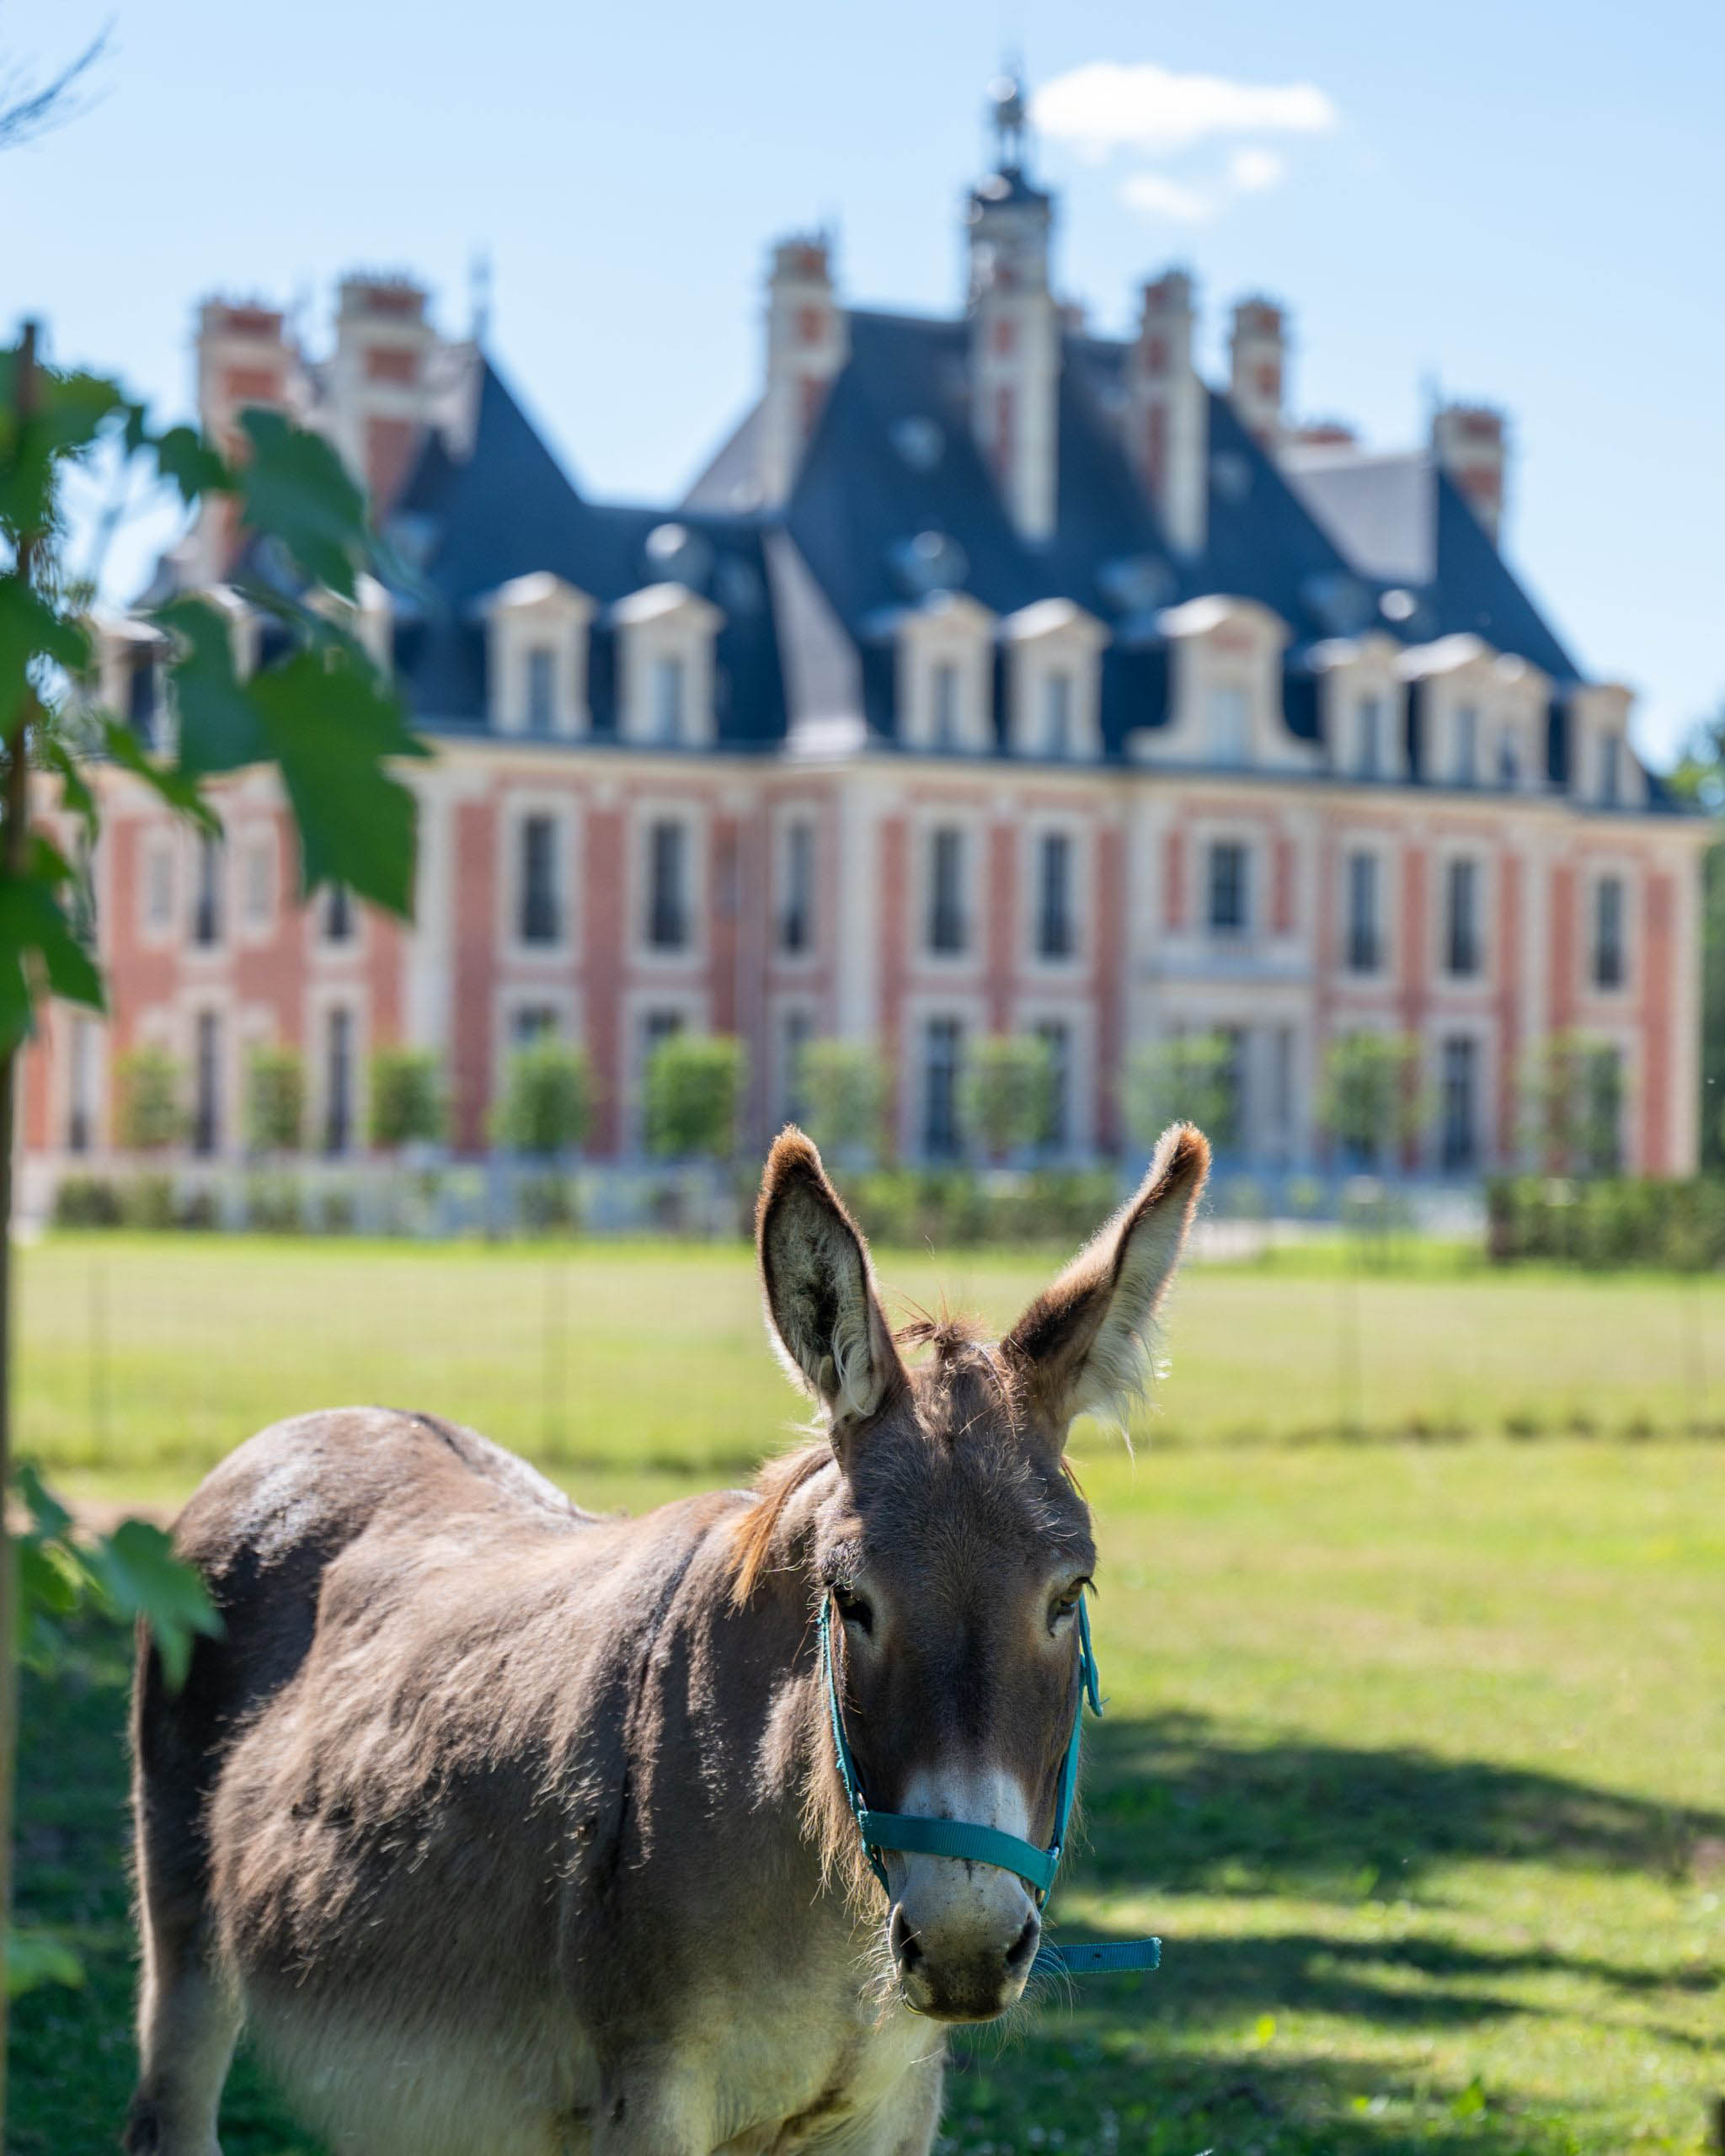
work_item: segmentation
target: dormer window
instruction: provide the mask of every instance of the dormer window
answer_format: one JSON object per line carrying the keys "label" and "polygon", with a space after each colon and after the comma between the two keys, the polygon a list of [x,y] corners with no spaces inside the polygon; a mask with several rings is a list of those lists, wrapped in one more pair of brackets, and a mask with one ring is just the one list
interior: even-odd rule
{"label": "dormer window", "polygon": [[1072,700],[1072,679],[1065,670],[1055,670],[1048,675],[1043,684],[1043,743],[1044,754],[1053,759],[1064,759],[1071,754]]}
{"label": "dormer window", "polygon": [[626,739],[662,744],[699,745],[713,740],[716,729],[716,639],[724,618],[719,608],[681,584],[666,583],[646,588],[620,601],[613,612],[620,633],[621,732]]}
{"label": "dormer window", "polygon": [[517,577],[493,592],[481,603],[487,629],[491,724],[500,733],[545,739],[579,737],[588,731],[587,681],[588,638],[595,604],[583,593],[549,573]]}
{"label": "dormer window", "polygon": [[931,746],[940,752],[953,752],[960,746],[960,677],[959,666],[951,660],[939,660],[932,667],[931,686]]}
{"label": "dormer window", "polygon": [[1451,776],[1454,783],[1466,787],[1476,784],[1477,777],[1478,712],[1473,705],[1458,706],[1454,714]]}
{"label": "dormer window", "polygon": [[943,590],[899,616],[896,685],[897,734],[905,748],[945,755],[985,754],[994,747],[993,697],[993,614],[963,593]]}
{"label": "dormer window", "polygon": [[554,730],[556,697],[554,647],[542,644],[531,647],[527,653],[526,714],[528,732],[547,736]]}
{"label": "dormer window", "polygon": [[1221,766],[1236,766],[1247,761],[1250,737],[1250,704],[1247,690],[1235,684],[1213,686],[1209,697],[1209,731],[1211,760]]}
{"label": "dormer window", "polygon": [[1100,752],[1100,655],[1109,633],[1101,622],[1067,600],[1048,600],[1026,607],[1001,623],[1001,638],[1008,654],[1007,729],[1011,747],[1017,754],[1052,760],[1095,758]]}
{"label": "dormer window", "polygon": [[660,743],[675,744],[683,739],[686,683],[686,664],[681,653],[658,655],[652,663],[654,734]]}
{"label": "dormer window", "polygon": [[1521,775],[1519,748],[1515,729],[1506,727],[1500,734],[1498,745],[1498,783],[1506,787],[1513,787],[1519,783]]}
{"label": "dormer window", "polygon": [[1356,771],[1362,778],[1375,779],[1381,776],[1384,765],[1384,701],[1375,695],[1359,698],[1356,709]]}
{"label": "dormer window", "polygon": [[1578,685],[1571,691],[1567,714],[1568,782],[1573,797],[1605,808],[1639,808],[1646,800],[1646,777],[1627,741],[1627,725],[1632,697],[1623,686],[1610,682]]}

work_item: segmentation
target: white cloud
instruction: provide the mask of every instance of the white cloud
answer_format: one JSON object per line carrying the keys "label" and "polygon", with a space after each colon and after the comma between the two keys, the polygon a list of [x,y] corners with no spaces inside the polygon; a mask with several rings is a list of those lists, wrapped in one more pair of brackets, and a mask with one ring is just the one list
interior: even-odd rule
{"label": "white cloud", "polygon": [[1032,100],[1032,118],[1044,135],[1097,162],[1121,149],[1153,155],[1176,153],[1215,137],[1253,133],[1320,134],[1336,127],[1339,116],[1329,97],[1313,84],[1258,85],[1204,74],[1180,75],[1155,65],[1097,61],[1078,67],[1040,87]]}
{"label": "white cloud", "polygon": [[1286,173],[1285,162],[1279,153],[1259,146],[1248,146],[1236,151],[1229,161],[1226,180],[1233,191],[1240,195],[1267,191],[1279,184]]}
{"label": "white cloud", "polygon": [[1234,151],[1220,175],[1207,181],[1183,181],[1161,172],[1143,171],[1130,174],[1121,184],[1120,198],[1125,205],[1153,221],[1196,226],[1211,222],[1237,197],[1265,192],[1279,184],[1285,175],[1285,162],[1278,153],[1258,145],[1248,145]]}
{"label": "white cloud", "polygon": [[1120,189],[1121,200],[1129,207],[1154,221],[1192,225],[1211,222],[1222,205],[1220,189],[1188,185],[1162,173],[1146,172],[1133,174],[1125,179]]}

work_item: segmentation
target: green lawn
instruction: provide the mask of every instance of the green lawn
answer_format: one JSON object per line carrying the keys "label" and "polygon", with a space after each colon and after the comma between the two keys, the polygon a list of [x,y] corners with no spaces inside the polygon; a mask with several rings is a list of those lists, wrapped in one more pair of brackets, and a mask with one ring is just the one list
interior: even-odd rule
{"label": "green lawn", "polygon": [[[1413,2149],[1514,2156],[1703,2150],[1706,2111],[1725,2076],[1725,1444],[1681,1433],[1725,1413],[1725,1286],[1525,1275],[1348,1278],[1295,1268],[1191,1272],[1169,1333],[1172,1369],[1135,1464],[1099,1432],[1076,1446],[1105,1556],[1096,1626],[1110,1710],[1090,1748],[1089,1846],[1063,1882],[1059,1908],[1076,1929],[1166,1938],[1160,1975],[1097,1981],[965,2048],[948,2111],[953,2149],[1144,2151],[1160,2156],[1379,2156]],[[22,1415],[26,1443],[85,1501],[173,1500],[211,1458],[270,1415],[344,1397],[389,1398],[467,1417],[532,1453],[589,1503],[637,1503],[744,1472],[795,1411],[766,1353],[742,1254],[665,1249],[462,1251],[95,1239],[54,1241],[26,1254]],[[91,1973],[83,1992],[39,1992],[17,2009],[13,2149],[43,2153],[111,2147],[129,2079],[127,1897],[120,1860],[123,1671],[114,1644],[90,1635],[72,1671],[26,1689],[22,1898],[25,1917],[77,1929]],[[1022,1260],[884,1260],[890,1285],[1008,1315],[1047,1270]],[[242,2073],[229,2110],[227,2156],[306,2149],[259,2081]]]}

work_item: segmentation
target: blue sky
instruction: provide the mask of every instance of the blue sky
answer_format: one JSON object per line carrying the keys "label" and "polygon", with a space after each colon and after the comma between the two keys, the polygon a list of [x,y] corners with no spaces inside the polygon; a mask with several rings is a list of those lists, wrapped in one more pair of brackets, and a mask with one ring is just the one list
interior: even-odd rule
{"label": "blue sky", "polygon": [[[1514,441],[1507,548],[1586,667],[1639,689],[1638,739],[1658,762],[1724,694],[1725,312],[1716,219],[1725,195],[1725,8],[1655,0],[1633,8],[1589,0],[1454,0],[1444,9],[1236,0],[1179,11],[1073,0],[875,0],[866,8],[660,0],[654,8],[473,0],[298,0],[287,10],[219,0],[118,0],[114,47],[91,110],[39,147],[0,158],[0,296],[8,318],[38,312],[61,358],[115,366],[166,412],[187,406],[193,303],[207,291],[310,299],[307,320],[321,337],[333,280],[346,266],[412,269],[437,287],[444,327],[465,324],[469,262],[483,248],[494,264],[493,350],[589,492],[647,499],[670,495],[749,400],[757,371],[761,268],[772,236],[824,220],[837,227],[842,287],[856,301],[946,309],[959,291],[960,193],[982,163],[981,93],[1004,45],[1016,45],[1049,120],[1038,163],[1060,195],[1059,280],[1104,328],[1124,325],[1137,280],[1173,259],[1197,271],[1205,312],[1203,357],[1216,371],[1227,302],[1249,288],[1284,298],[1295,324],[1292,400],[1301,414],[1345,416],[1386,447],[1422,431],[1427,382],[1507,407]],[[115,13],[115,0],[14,0],[0,13],[0,50],[51,62]],[[138,531],[114,559],[130,575],[154,533]]]}

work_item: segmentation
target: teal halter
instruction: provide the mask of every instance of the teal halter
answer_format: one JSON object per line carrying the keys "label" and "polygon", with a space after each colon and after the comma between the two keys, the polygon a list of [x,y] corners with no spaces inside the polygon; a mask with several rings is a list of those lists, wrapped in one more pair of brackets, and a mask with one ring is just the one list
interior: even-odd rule
{"label": "teal halter", "polygon": [[[891,1891],[880,1854],[885,1850],[981,1862],[1018,1876],[1030,1889],[1040,1910],[1055,1883],[1076,1790],[1083,1709],[1087,1700],[1096,1716],[1102,1713],[1098,1670],[1091,1641],[1087,1607],[1081,1593],[1077,1604],[1080,1687],[1073,1724],[1060,1774],[1053,1838],[1047,1849],[995,1828],[969,1822],[873,1811],[866,1802],[844,1723],[831,1645],[830,1592],[822,1598],[818,1623],[820,1653],[840,1775],[870,1866],[890,1899]],[[1154,1937],[1142,1941],[1040,1946],[1032,1968],[1032,1974],[1072,1975],[1156,1969],[1161,1962],[1161,1940]]]}

